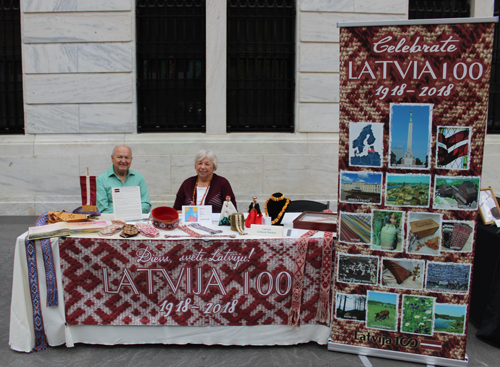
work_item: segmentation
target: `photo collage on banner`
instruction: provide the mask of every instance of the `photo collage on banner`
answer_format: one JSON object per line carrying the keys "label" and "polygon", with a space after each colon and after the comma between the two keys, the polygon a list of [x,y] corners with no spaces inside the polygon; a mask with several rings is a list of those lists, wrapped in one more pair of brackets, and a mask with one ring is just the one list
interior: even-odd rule
{"label": "photo collage on banner", "polygon": [[341,63],[340,68],[339,213],[338,241],[336,249],[333,321],[329,350],[342,350],[342,345],[408,353],[419,357],[428,356],[465,361],[467,310],[470,299],[473,254],[486,122],[494,23],[468,23],[464,20],[461,24],[392,25],[340,26]]}

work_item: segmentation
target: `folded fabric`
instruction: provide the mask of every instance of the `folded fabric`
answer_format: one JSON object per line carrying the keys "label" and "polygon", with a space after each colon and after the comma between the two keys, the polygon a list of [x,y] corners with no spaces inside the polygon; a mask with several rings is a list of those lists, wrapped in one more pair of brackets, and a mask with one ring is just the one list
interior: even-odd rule
{"label": "folded fabric", "polygon": [[389,270],[392,273],[396,280],[398,284],[400,284],[406,280],[411,274],[411,272],[407,269],[403,267],[395,262],[390,260],[384,260],[383,263],[385,268]]}
{"label": "folded fabric", "polygon": [[136,223],[136,225],[139,232],[143,235],[149,237],[157,237],[160,235],[159,230],[148,224],[140,222]]}

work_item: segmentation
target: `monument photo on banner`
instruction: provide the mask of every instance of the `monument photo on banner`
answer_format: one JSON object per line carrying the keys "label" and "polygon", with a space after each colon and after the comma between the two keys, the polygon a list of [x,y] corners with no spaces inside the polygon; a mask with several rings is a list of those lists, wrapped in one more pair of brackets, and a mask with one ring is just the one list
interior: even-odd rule
{"label": "monument photo on banner", "polygon": [[476,228],[488,102],[494,25],[498,18],[462,18],[370,23],[342,23],[340,27],[339,201],[340,221],[334,283],[332,327],[329,350],[448,366],[466,366],[466,332]]}

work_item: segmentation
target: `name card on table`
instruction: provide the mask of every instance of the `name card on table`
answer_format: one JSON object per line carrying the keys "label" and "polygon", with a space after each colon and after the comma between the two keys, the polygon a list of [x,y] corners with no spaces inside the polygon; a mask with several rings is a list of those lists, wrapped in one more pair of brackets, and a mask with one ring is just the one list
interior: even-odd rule
{"label": "name card on table", "polygon": [[249,231],[249,235],[253,236],[268,237],[283,237],[283,227],[281,226],[264,225],[260,225],[252,224],[250,229]]}
{"label": "name card on table", "polygon": [[140,190],[140,186],[132,186],[128,187],[116,187],[112,188],[113,207],[114,219],[119,220],[127,221],[138,220],[142,220],[142,211]]}
{"label": "name card on table", "polygon": [[182,206],[182,218],[183,224],[197,223],[212,224],[212,205],[202,205],[200,206]]}

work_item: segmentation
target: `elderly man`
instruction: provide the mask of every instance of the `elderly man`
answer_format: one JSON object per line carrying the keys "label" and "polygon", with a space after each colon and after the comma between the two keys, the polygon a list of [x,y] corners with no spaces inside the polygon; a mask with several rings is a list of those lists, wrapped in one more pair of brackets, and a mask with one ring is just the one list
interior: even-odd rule
{"label": "elderly man", "polygon": [[142,213],[148,213],[151,207],[148,189],[143,176],[139,173],[130,169],[133,157],[131,149],[127,146],[121,145],[115,147],[111,156],[112,167],[97,177],[96,182],[97,206],[101,213],[113,213],[113,204],[111,187],[119,187],[140,186]]}

